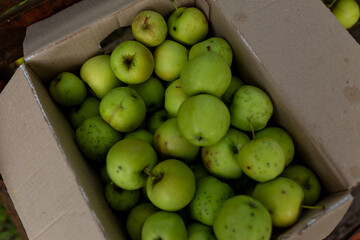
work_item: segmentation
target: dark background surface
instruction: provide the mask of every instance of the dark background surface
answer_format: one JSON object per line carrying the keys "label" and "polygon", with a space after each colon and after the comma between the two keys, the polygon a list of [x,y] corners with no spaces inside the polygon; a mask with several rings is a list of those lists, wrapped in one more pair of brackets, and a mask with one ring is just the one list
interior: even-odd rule
{"label": "dark background surface", "polygon": [[[13,74],[16,68],[15,61],[23,57],[23,49],[22,45],[25,35],[26,27],[34,23],[50,16],[82,0],[0,0],[0,92],[5,86]],[[353,191],[354,201],[348,212],[329,237],[326,240],[338,240],[343,239],[360,240],[360,186]],[[3,183],[0,176],[0,204],[3,203],[15,225],[18,230],[21,239],[27,239],[26,234],[17,215],[14,207]],[[349,29],[349,33],[354,37],[356,41],[360,44],[360,20],[355,26]],[[360,4],[360,0],[356,1]]]}

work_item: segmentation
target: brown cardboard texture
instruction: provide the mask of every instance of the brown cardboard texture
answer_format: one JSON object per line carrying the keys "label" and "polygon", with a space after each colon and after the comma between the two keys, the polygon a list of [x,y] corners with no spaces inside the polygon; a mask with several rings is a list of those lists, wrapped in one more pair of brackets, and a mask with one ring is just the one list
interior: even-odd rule
{"label": "brown cardboard texture", "polygon": [[[360,47],[320,1],[295,1],[275,0],[269,1],[223,0],[177,1],[178,6],[193,5],[200,7],[208,14],[214,34],[229,40],[234,52],[234,68],[248,83],[257,85],[269,93],[274,103],[276,121],[290,133],[296,142],[297,157],[313,169],[320,178],[325,190],[320,203],[326,206],[325,210],[306,210],[296,225],[279,233],[278,239],[322,239],[328,235],[346,212],[352,201],[349,191],[360,182],[360,165],[357,158],[360,154],[360,136],[358,128],[360,121],[360,84],[358,80],[360,60]],[[47,84],[58,72],[76,70],[88,58],[101,52],[99,44],[105,37],[119,27],[129,26],[133,17],[141,10],[152,9],[160,12],[166,16],[175,8],[169,0],[122,1],[112,0],[104,1],[84,0],[79,3],[29,28],[24,43],[24,51],[27,63],[20,68],[0,95],[0,123],[3,127],[0,133],[0,170],[7,188],[30,239],[127,239],[116,218],[105,202],[100,182],[75,145],[74,133],[66,119],[50,98],[46,89]]]}

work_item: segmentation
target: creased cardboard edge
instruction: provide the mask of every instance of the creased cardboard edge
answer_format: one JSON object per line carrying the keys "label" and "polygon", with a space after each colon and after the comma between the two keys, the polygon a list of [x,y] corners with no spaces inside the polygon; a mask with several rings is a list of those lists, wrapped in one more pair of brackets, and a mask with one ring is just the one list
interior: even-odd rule
{"label": "creased cardboard edge", "polygon": [[[321,229],[322,233],[321,238],[317,238],[320,240],[328,236],[333,230],[336,225],[340,222],[347,211],[350,207],[354,199],[352,195],[347,191],[344,193],[334,193],[337,194],[346,194],[340,200],[324,210],[309,210],[312,211],[318,211],[306,222],[299,224],[293,228],[279,235],[277,239],[280,240],[304,239],[302,235],[306,235],[308,230],[313,231],[315,230],[310,228],[312,227],[315,228],[318,222],[324,219],[323,216],[331,214],[339,213],[336,215],[336,219],[332,218],[333,222],[332,222],[334,226],[331,226],[326,229]],[[324,205],[320,201],[317,205],[318,206]],[[320,229],[315,229],[318,230]]]}
{"label": "creased cardboard edge", "polygon": [[92,208],[89,200],[85,192],[78,181],[76,175],[74,171],[69,163],[68,159],[60,143],[59,139],[58,139],[52,126],[43,108],[31,79],[24,63],[20,66],[20,67],[23,72],[25,78],[29,85],[34,97],[37,104],[44,118],[46,123],[50,130],[64,159],[66,160],[66,164],[68,165],[68,169],[71,169],[73,175],[79,190],[94,219],[103,235],[105,239],[109,239],[106,234],[103,226],[98,218]]}

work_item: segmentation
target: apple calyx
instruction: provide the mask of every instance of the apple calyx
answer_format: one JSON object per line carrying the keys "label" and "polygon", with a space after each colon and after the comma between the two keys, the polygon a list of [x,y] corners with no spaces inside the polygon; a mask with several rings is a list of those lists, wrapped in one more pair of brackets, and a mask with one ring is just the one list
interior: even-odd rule
{"label": "apple calyx", "polygon": [[130,56],[123,56],[123,62],[126,67],[127,71],[128,70],[134,65],[134,60],[136,53]]}
{"label": "apple calyx", "polygon": [[200,135],[195,136],[195,141],[200,144],[206,143],[207,142],[207,138],[206,140],[202,135],[198,134]]}
{"label": "apple calyx", "polygon": [[236,146],[232,146],[232,149],[231,147],[233,154],[238,154],[239,150]]}

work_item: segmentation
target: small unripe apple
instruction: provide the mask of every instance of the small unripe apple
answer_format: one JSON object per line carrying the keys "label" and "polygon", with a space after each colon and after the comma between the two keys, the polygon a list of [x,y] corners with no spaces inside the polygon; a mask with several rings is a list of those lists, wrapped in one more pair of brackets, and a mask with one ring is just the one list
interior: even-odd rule
{"label": "small unripe apple", "polygon": [[129,84],[138,84],[144,82],[149,79],[153,72],[154,66],[154,59],[152,54],[150,50],[144,45],[137,41],[129,40],[121,43],[115,48],[111,55],[110,60],[111,67],[117,78],[123,82]]}
{"label": "small unripe apple", "polygon": [[124,137],[124,139],[128,138],[132,138],[142,140],[149,143],[150,144],[152,144],[153,140],[153,134],[147,130],[142,128],[140,128],[132,132],[127,133]]}
{"label": "small unripe apple", "polygon": [[158,163],[151,171],[148,178],[146,185],[147,194],[151,202],[157,207],[163,210],[168,211],[177,211],[187,206],[195,195],[196,187],[195,177],[191,169],[183,162],[179,160],[173,159],[169,159]]}
{"label": "small unripe apple", "polygon": [[126,222],[126,228],[129,235],[132,240],[141,240],[141,234],[143,225],[147,218],[156,212],[160,210],[157,208],[152,204],[147,202],[148,203],[143,203],[136,206],[129,212]]}
{"label": "small unripe apple", "polygon": [[56,76],[51,82],[49,88],[49,92],[53,100],[60,105],[65,106],[75,106],[80,104],[86,99],[87,95],[87,88],[85,83],[79,78],[75,74],[68,72],[63,72]]}
{"label": "small unripe apple", "polygon": [[181,69],[188,60],[188,49],[184,46],[179,43],[172,40],[166,40],[154,50],[154,54],[155,66],[154,70],[157,76],[161,79],[165,81],[172,81],[179,77]]}
{"label": "small unripe apple", "polygon": [[358,3],[354,0],[338,0],[336,4],[332,10],[332,12],[334,15],[346,29],[348,29],[355,25],[355,23],[359,20],[360,12]]}
{"label": "small unripe apple", "polygon": [[150,77],[149,79],[144,82],[140,84],[135,84],[127,85],[131,88],[135,89],[144,101],[146,108],[147,112],[152,112],[156,110],[163,104],[164,96],[164,88],[160,80],[154,77]]}
{"label": "small unripe apple", "polygon": [[118,186],[124,189],[129,190],[136,190],[142,188],[146,184],[147,176],[144,171],[150,171],[157,162],[157,156],[155,151],[152,146],[148,143],[142,140],[136,139],[129,138],[121,140],[111,147],[107,154],[106,159],[106,164],[107,172],[111,180]]}
{"label": "small unripe apple", "polygon": [[76,132],[76,142],[79,148],[84,155],[92,161],[101,162],[105,161],[106,155],[109,149],[117,142],[122,138],[122,134],[114,129],[109,125],[99,116],[87,118],[77,129]]}
{"label": "small unripe apple", "polygon": [[129,210],[135,206],[138,202],[140,198],[140,194],[141,194],[140,190],[126,190],[122,189],[117,186],[112,182],[110,182],[106,185],[105,190],[105,198],[112,209],[116,211],[125,211]]}
{"label": "small unripe apple", "polygon": [[99,111],[100,100],[97,98],[93,96],[91,96],[84,100],[80,105],[70,108],[68,114],[70,121],[72,125],[75,129],[79,127],[84,120],[90,117],[96,116],[100,116]]}
{"label": "small unripe apple", "polygon": [[174,158],[182,160],[185,162],[190,162],[194,160],[197,156],[200,148],[188,142],[183,136],[178,126],[176,118],[171,118],[164,122],[155,132],[153,140],[153,145],[158,154],[164,159],[170,158]]}
{"label": "small unripe apple", "polygon": [[165,20],[162,15],[154,11],[150,10],[146,10],[137,14],[133,20],[132,25],[132,32],[135,39],[149,47],[154,47],[159,45],[165,40],[167,33],[167,25]]}
{"label": "small unripe apple", "polygon": [[101,99],[112,89],[121,86],[122,84],[117,78],[111,68],[110,63],[110,55],[99,55],[91,58],[86,61],[82,66],[80,70],[80,75],[83,81],[86,82],[89,87],[94,94],[96,96]]}
{"label": "small unripe apple", "polygon": [[160,240],[164,239],[179,240],[183,240],[187,239],[187,235],[186,228],[185,224],[181,217],[177,213],[173,213],[164,211],[158,211],[150,216],[146,219],[143,225],[142,231],[142,235],[141,240]]}
{"label": "small unripe apple", "polygon": [[146,108],[145,104],[143,100],[137,92],[133,89],[129,87],[120,87],[112,90],[101,100],[99,109],[100,111],[100,116],[111,126],[118,131],[123,132],[129,132],[133,131],[141,125],[145,118],[146,114]]}
{"label": "small unripe apple", "polygon": [[203,12],[199,9],[194,7],[180,7],[175,10],[169,18],[167,23],[168,27],[168,32],[171,37],[177,41],[183,44],[192,45],[201,41],[205,39],[209,30],[208,21],[206,17]]}
{"label": "small unripe apple", "polygon": [[198,146],[209,146],[215,144],[223,137],[224,137],[230,125],[230,114],[226,105],[218,98],[212,95],[206,94],[197,94],[199,95],[192,96],[185,100],[181,105],[178,111],[177,121],[180,131],[191,144]]}
{"label": "small unripe apple", "polygon": [[176,117],[177,115],[178,110],[183,101],[185,101],[188,97],[185,92],[181,89],[180,79],[178,79],[174,81],[166,88],[165,93],[164,107],[170,117]]}

